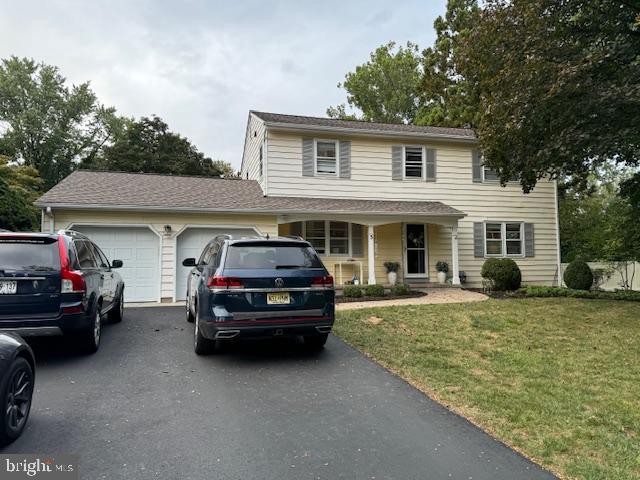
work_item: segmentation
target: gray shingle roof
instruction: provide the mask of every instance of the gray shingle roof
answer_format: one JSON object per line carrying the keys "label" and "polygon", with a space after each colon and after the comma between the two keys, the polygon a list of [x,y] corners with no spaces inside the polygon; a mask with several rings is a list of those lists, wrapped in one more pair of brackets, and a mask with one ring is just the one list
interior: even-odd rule
{"label": "gray shingle roof", "polygon": [[265,197],[258,183],[252,180],[247,180],[114,172],[76,171],[64,179],[36,201],[37,206],[59,206],[85,208],[100,206],[138,209],[195,210],[224,212],[247,211],[270,213],[353,213],[377,215],[393,214],[412,215],[464,216],[463,213],[440,202],[363,200],[291,197]]}
{"label": "gray shingle roof", "polygon": [[437,136],[461,138],[471,140],[477,139],[473,129],[468,128],[455,128],[382,123],[334,119],[328,118],[280,114],[264,112],[250,111],[255,115],[267,123],[287,124],[292,126],[301,125],[309,127],[330,128],[337,128],[359,130],[373,132],[402,134],[402,133],[414,134],[423,134],[426,136]]}

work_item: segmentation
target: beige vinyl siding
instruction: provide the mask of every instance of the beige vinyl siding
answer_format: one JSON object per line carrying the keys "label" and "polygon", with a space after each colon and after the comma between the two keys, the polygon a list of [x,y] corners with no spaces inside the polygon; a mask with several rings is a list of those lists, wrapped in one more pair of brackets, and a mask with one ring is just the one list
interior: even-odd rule
{"label": "beige vinyl siding", "polygon": [[256,180],[260,183],[262,190],[266,191],[266,162],[265,158],[267,155],[266,148],[263,154],[263,171],[261,176],[260,171],[260,148],[265,139],[265,127],[263,121],[253,114],[250,114],[247,126],[243,155],[243,160],[241,170],[241,178],[245,179]]}
{"label": "beige vinyl siding", "polygon": [[[110,210],[106,208],[102,210],[54,210],[55,224],[55,230],[69,228],[73,225],[99,225],[110,226],[135,225],[148,226],[160,236],[160,250],[161,296],[163,300],[172,300],[175,294],[176,256],[176,239],[180,232],[187,226],[205,226],[210,227],[227,226],[248,227],[255,228],[262,234],[277,235],[278,230],[276,217],[272,215],[222,214],[191,213],[177,212],[152,212],[148,211],[140,212]],[[163,232],[165,225],[171,225],[171,234],[167,235]]]}
{"label": "beige vinyl siding", "polygon": [[[301,135],[268,130],[268,157],[269,196],[331,197],[388,200],[440,201],[467,214],[459,223],[460,269],[466,272],[469,286],[481,286],[480,269],[485,259],[473,257],[473,222],[483,222],[488,220],[526,222],[534,223],[535,258],[514,258],[522,269],[524,283],[551,284],[556,281],[557,253],[555,206],[555,183],[541,180],[532,193],[524,194],[519,184],[511,183],[503,187],[496,183],[476,183],[472,182],[471,154],[473,146],[441,142],[418,142],[414,139],[405,142],[414,146],[420,144],[437,149],[436,170],[436,182],[410,181],[393,181],[391,175],[391,146],[405,144],[400,140],[391,140],[366,137],[351,137],[351,178],[303,177],[301,173],[302,149]],[[432,225],[429,231],[429,274],[435,274],[435,261],[442,259],[450,261],[450,228]],[[317,137],[342,139],[325,133]]]}

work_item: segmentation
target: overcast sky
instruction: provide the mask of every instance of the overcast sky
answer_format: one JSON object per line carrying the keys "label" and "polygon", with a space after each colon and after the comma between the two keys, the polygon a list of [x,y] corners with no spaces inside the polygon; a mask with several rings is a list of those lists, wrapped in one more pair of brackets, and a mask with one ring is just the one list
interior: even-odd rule
{"label": "overcast sky", "polygon": [[208,156],[226,160],[239,167],[248,109],[296,114],[325,116],[326,107],[345,101],[345,94],[335,86],[348,71],[367,60],[371,50],[392,39],[402,44],[409,40],[425,47],[434,41],[433,20],[445,10],[445,0],[411,1],[294,1],[140,1],[112,0],[100,2],[56,0],[10,2],[2,0],[0,56],[25,56],[59,66],[63,75],[74,83],[89,81],[102,103],[116,107],[121,114],[136,117],[157,114],[167,122],[171,129],[189,138]]}

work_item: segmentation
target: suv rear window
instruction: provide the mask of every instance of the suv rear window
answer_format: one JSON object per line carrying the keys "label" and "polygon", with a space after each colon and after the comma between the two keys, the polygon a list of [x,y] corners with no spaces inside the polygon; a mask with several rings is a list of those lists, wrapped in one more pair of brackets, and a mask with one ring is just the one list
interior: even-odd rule
{"label": "suv rear window", "polygon": [[227,250],[225,263],[224,267],[228,269],[274,269],[317,268],[323,268],[322,264],[312,248],[306,245],[291,243],[244,243],[236,245],[230,245]]}
{"label": "suv rear window", "polygon": [[10,272],[11,271],[54,271],[60,269],[59,251],[57,239],[46,237],[8,237],[4,236],[0,238],[0,271]]}

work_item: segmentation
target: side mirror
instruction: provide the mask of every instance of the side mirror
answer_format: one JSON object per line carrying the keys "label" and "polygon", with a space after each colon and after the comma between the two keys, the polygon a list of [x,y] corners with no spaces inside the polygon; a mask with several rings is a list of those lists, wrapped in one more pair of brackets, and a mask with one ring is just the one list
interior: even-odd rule
{"label": "side mirror", "polygon": [[122,260],[113,260],[111,264],[111,268],[115,269],[120,268],[124,265],[123,264]]}
{"label": "side mirror", "polygon": [[196,259],[194,258],[185,258],[187,259],[183,260],[182,265],[186,267],[195,267],[196,265]]}

